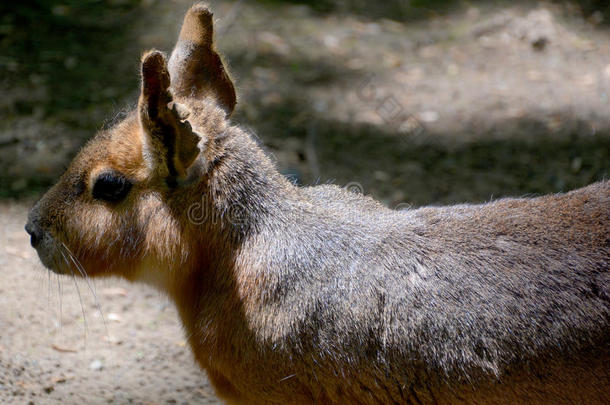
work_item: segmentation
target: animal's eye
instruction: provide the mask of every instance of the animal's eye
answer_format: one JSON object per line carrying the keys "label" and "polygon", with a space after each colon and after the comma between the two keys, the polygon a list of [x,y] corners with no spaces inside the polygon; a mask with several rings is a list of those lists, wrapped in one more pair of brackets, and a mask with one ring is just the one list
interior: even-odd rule
{"label": "animal's eye", "polygon": [[132,183],[122,175],[112,172],[104,172],[99,175],[96,180],[92,190],[92,195],[95,199],[104,200],[110,202],[117,202],[123,199],[129,192],[132,186]]}

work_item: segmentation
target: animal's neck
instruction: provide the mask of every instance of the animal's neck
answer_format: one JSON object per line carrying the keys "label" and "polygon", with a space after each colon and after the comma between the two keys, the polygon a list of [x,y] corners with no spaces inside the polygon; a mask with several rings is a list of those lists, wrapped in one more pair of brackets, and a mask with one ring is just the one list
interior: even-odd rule
{"label": "animal's neck", "polygon": [[[241,310],[235,310],[243,304],[238,285],[244,281],[239,279],[241,258],[246,244],[290,214],[287,209],[295,199],[302,198],[298,188],[293,185],[279,173],[271,161],[248,135],[237,129],[229,128],[233,132],[222,144],[223,154],[213,163],[207,174],[203,176],[198,195],[203,196],[196,203],[199,210],[193,229],[197,236],[196,244],[189,248],[194,254],[171,294],[177,305],[181,317],[193,344],[205,342],[207,348],[213,347],[214,341],[229,341],[233,337],[224,335],[230,330],[236,333],[246,324]],[[256,251],[248,250],[251,261],[256,262]],[[207,349],[199,348],[195,353],[205,353]],[[202,321],[209,325],[202,329]]]}
{"label": "animal's neck", "polygon": [[197,184],[193,185],[190,194],[195,197],[188,203],[178,199],[171,204],[176,207],[175,214],[181,217],[185,234],[184,240],[190,241],[186,247],[190,261],[186,273],[197,272],[205,272],[211,274],[222,272],[230,272],[228,261],[232,260],[244,241],[258,233],[265,227],[277,222],[277,218],[285,214],[285,202],[300,197],[298,189],[279,173],[271,161],[248,134],[235,127],[228,127],[224,136],[213,147],[220,152],[211,159],[203,161],[200,166],[206,168]]}
{"label": "animal's neck", "polygon": [[250,136],[237,128],[228,128],[232,132],[222,144],[223,153],[212,165],[204,181],[202,193],[206,201],[208,209],[218,223],[210,225],[216,228],[212,230],[214,234],[233,239],[240,239],[259,231],[261,226],[268,220],[272,218],[284,201],[298,197],[298,189],[276,170],[275,166]]}

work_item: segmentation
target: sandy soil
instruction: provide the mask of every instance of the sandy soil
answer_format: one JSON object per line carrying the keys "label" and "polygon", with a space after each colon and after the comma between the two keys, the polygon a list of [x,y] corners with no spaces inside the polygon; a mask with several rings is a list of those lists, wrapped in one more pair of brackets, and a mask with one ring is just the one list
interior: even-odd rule
{"label": "sandy soil", "polygon": [[[574,11],[547,3],[507,2],[488,7],[486,2],[473,2],[448,16],[441,15],[406,24],[354,14],[317,14],[303,6],[284,5],[276,9],[256,3],[213,2],[220,28],[219,42],[237,79],[240,101],[236,121],[254,127],[285,173],[292,173],[303,183],[334,181],[343,184],[351,182],[390,205],[479,201],[502,195],[553,192],[581,186],[607,176],[610,166],[610,31],[574,15]],[[158,292],[115,280],[97,281],[92,285],[48,274],[40,264],[23,228],[30,201],[0,202],[0,402],[19,404],[133,403],[138,404],[205,404],[218,402],[203,373],[194,364],[173,306]],[[34,77],[32,86],[12,87],[0,105],[15,114],[0,124],[0,184],[16,196],[40,182],[43,186],[54,179],[93,127],[98,128],[109,110],[90,106],[51,119],[42,112],[19,113],[19,106],[49,102],[50,87]],[[121,71],[132,71],[132,92],[137,84],[135,62],[140,51],[154,46],[169,50],[188,1],[143,2],[142,17],[130,29],[124,55],[113,55]],[[135,98],[123,89],[105,88],[113,104],[121,106]]]}

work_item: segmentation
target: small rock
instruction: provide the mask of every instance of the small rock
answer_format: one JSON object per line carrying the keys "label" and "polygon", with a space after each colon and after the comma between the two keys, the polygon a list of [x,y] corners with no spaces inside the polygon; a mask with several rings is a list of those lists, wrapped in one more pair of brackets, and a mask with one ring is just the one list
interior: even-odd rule
{"label": "small rock", "polygon": [[108,313],[107,316],[108,321],[121,322],[121,317],[119,314],[115,313]]}
{"label": "small rock", "polygon": [[335,36],[331,34],[328,34],[324,36],[323,35],[322,42],[327,48],[329,48],[333,49],[339,47],[340,41],[338,40],[340,39]]}
{"label": "small rock", "polygon": [[89,367],[91,370],[98,371],[102,370],[104,366],[101,360],[97,360],[97,359],[90,363]]}
{"label": "small rock", "polygon": [[547,37],[542,36],[532,41],[531,45],[535,51],[543,51],[548,43],[549,43],[549,41]]}
{"label": "small rock", "polygon": [[54,391],[54,387],[51,385],[47,386],[46,385],[43,389],[45,393],[49,394]]}
{"label": "small rock", "polygon": [[434,111],[423,111],[418,114],[420,120],[423,122],[429,123],[434,122],[438,120],[440,116],[438,112]]}
{"label": "small rock", "polygon": [[513,32],[516,37],[529,42],[535,51],[543,51],[547,46],[557,35],[557,31],[553,14],[549,10],[542,8],[543,9],[534,10],[529,13],[523,18],[516,19],[513,24]]}

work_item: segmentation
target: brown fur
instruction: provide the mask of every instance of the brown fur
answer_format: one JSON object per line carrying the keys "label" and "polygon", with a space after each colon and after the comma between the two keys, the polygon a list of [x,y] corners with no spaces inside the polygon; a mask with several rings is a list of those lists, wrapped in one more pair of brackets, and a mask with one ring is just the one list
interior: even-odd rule
{"label": "brown fur", "polygon": [[[207,372],[218,393],[229,402],[271,404],[336,403],[487,403],[609,403],[609,397],[610,182],[601,182],[573,192],[530,199],[505,199],[482,205],[425,208],[403,212],[392,211],[372,199],[331,186],[298,188],[282,177],[252,138],[227,120],[236,104],[234,87],[213,44],[212,14],[205,6],[195,5],[187,14],[176,48],[167,64],[162,52],[147,52],[142,59],[142,90],[137,111],[113,128],[99,134],[85,146],[56,185],[33,207],[26,227],[44,265],[60,274],[86,272],[92,277],[116,275],[156,286],[175,301],[196,360]],[[124,198],[112,201],[95,196],[94,190],[106,172],[128,179],[131,188]]]}

